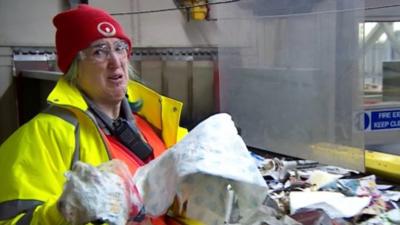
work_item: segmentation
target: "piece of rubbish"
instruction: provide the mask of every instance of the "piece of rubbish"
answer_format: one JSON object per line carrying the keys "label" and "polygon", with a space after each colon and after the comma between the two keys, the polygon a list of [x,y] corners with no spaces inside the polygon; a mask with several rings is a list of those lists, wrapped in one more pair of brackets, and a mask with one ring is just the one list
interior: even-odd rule
{"label": "piece of rubbish", "polygon": [[255,209],[261,205],[267,193],[268,188],[242,138],[238,135],[237,130],[230,116],[223,113],[209,117],[193,129],[179,142],[159,157],[139,169],[134,176],[134,180],[143,199],[147,214],[153,216],[158,216],[166,213],[176,196],[180,204],[179,212],[190,218],[199,220],[208,225],[222,225],[226,220],[226,200],[230,192],[225,191],[229,184],[237,197],[237,207],[240,211],[241,221],[246,219]]}
{"label": "piece of rubbish", "polygon": [[388,212],[387,211],[387,216],[389,220],[390,221],[395,224],[400,224],[400,209],[394,209],[392,210]]}
{"label": "piece of rubbish", "polygon": [[349,197],[345,196],[341,193],[335,192],[292,192],[289,194],[290,204],[290,213],[293,214],[297,212],[297,210],[305,208],[310,209],[322,209],[328,214],[330,218],[349,218],[359,214],[364,208],[368,206],[371,200],[371,197]]}
{"label": "piece of rubbish", "polygon": [[308,180],[306,181],[312,185],[311,189],[314,191],[316,191],[325,186],[336,181],[337,180],[342,177],[342,175],[338,175],[332,174],[319,170],[316,170],[312,172]]}
{"label": "piece of rubbish", "polygon": [[72,170],[66,173],[67,180],[62,194],[58,202],[58,208],[66,220],[72,224],[85,224],[92,221],[101,221],[106,222],[111,225],[125,225],[130,214],[138,214],[142,207],[142,203],[137,191],[132,182],[132,176],[127,166],[121,161],[117,160],[113,160],[104,163],[96,167],[90,165],[79,161],[75,163]]}

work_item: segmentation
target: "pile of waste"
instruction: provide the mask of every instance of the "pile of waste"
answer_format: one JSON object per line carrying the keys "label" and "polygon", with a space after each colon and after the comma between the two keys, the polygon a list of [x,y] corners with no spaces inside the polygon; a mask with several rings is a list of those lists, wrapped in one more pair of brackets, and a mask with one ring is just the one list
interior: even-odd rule
{"label": "pile of waste", "polygon": [[[262,156],[251,153],[239,135],[229,114],[217,114],[207,119],[191,130],[185,138],[162,155],[141,168],[133,175],[127,175],[126,170],[119,162],[107,163],[98,167],[88,166],[80,162],[67,175],[67,181],[62,199],[62,214],[73,224],[98,218],[112,225],[125,225],[129,214],[142,212],[146,218],[156,217],[167,213],[171,215],[171,206],[177,202],[179,207],[172,214],[182,215],[201,221],[207,225],[301,225],[346,225],[350,224],[371,225],[400,224],[400,213],[398,206],[400,195],[395,186],[378,184],[375,175],[364,176],[358,172],[337,167],[321,165],[314,161],[304,160],[287,160],[279,158]],[[96,192],[105,185],[111,188],[102,188],[102,198],[87,198],[87,193]],[[107,206],[107,199],[113,204]]]}
{"label": "pile of waste", "polygon": [[316,162],[307,160],[288,160],[269,157],[260,157],[260,155],[253,154],[259,169],[265,180],[269,188],[268,194],[263,204],[271,208],[279,215],[289,216],[293,219],[301,224],[308,225],[320,224],[329,225],[345,225],[352,224],[371,225],[400,224],[400,210],[398,209],[400,196],[400,192],[397,191],[398,187],[382,182],[379,184],[375,175],[366,175],[355,171],[333,166],[320,165]]}

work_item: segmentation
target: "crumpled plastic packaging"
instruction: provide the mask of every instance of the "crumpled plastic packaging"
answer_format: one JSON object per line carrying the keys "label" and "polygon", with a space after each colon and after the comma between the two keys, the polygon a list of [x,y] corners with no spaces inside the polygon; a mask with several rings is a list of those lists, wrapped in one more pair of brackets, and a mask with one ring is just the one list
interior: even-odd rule
{"label": "crumpled plastic packaging", "polygon": [[134,180],[144,201],[146,213],[152,216],[162,215],[166,212],[177,195],[180,205],[180,212],[186,214],[187,217],[199,220],[208,225],[219,225],[229,222],[224,220],[231,217],[229,213],[237,210],[229,209],[226,204],[230,192],[225,191],[229,185],[236,195],[236,206],[239,210],[241,221],[246,221],[262,203],[267,193],[267,187],[265,182],[237,130],[230,116],[223,113],[209,117],[192,130],[179,142],[158,158],[141,168],[135,173]]}
{"label": "crumpled plastic packaging", "polygon": [[58,202],[58,208],[66,220],[72,224],[84,224],[93,221],[104,221],[111,225],[125,225],[130,214],[135,215],[139,212],[143,205],[136,188],[132,182],[132,175],[129,171],[128,167],[121,161],[117,160],[112,160],[95,167],[80,161],[76,162],[72,170],[66,173],[67,180],[64,186],[64,191]]}

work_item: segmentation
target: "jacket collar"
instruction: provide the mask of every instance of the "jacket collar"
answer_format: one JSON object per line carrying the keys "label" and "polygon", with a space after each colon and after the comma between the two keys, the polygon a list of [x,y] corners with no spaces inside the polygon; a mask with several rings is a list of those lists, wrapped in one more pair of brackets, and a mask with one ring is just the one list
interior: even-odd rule
{"label": "jacket collar", "polygon": [[[68,83],[63,76],[58,81],[55,87],[48,96],[47,100],[49,103],[63,106],[74,107],[84,111],[88,110],[89,107],[81,93],[77,87]],[[135,96],[135,91],[132,89],[136,89],[133,81],[129,81],[128,84],[129,101],[131,102],[133,99],[137,99],[137,96]]]}
{"label": "jacket collar", "polygon": [[64,106],[74,107],[79,109],[85,112],[88,108],[88,106],[78,88],[70,84],[66,81],[64,77],[61,77],[57,83],[54,89],[52,90],[47,99],[48,102],[54,104]]}

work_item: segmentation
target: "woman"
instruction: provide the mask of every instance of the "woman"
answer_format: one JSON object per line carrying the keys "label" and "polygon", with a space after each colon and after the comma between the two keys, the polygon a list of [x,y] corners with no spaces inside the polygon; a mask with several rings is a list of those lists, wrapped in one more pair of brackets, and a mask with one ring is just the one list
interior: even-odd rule
{"label": "woman", "polygon": [[[56,47],[58,59],[58,65],[64,76],[59,80],[47,99],[51,107],[44,112],[39,114],[16,131],[0,148],[0,179],[3,183],[0,187],[0,220],[8,224],[62,224],[66,222],[57,208],[57,200],[62,193],[65,180],[64,174],[78,160],[95,166],[115,158],[123,160],[132,172],[141,166],[158,156],[167,148],[174,145],[187,131],[179,126],[182,103],[162,96],[136,82],[129,80],[129,73],[133,74],[129,62],[131,42],[118,22],[103,10],[81,4],[78,7],[58,14],[53,21],[56,28]],[[153,224],[164,224],[160,219]]]}

